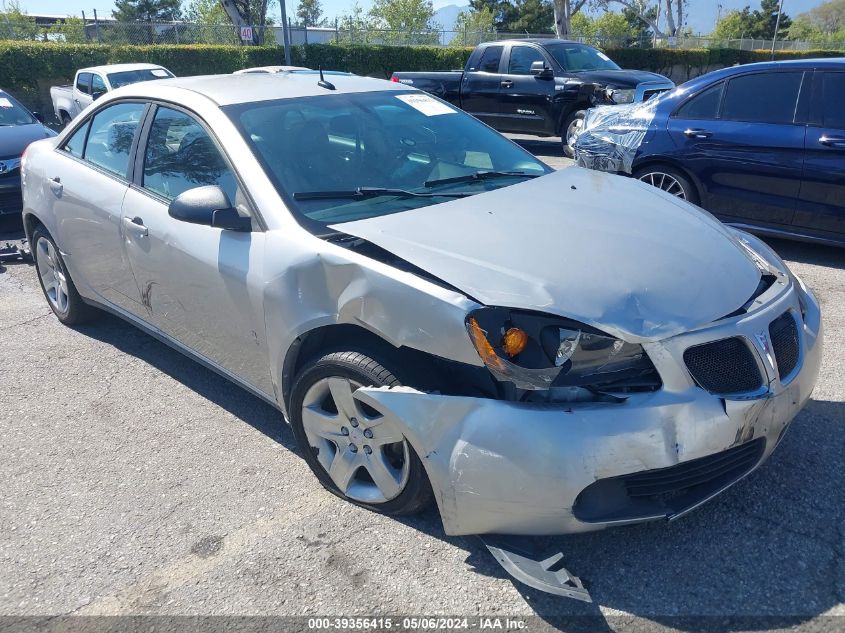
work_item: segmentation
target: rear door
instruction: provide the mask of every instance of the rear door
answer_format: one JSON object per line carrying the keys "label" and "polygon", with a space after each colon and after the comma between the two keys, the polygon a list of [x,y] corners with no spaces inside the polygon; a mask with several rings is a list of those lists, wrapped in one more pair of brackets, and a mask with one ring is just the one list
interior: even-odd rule
{"label": "rear door", "polygon": [[806,156],[798,206],[793,223],[798,228],[823,232],[841,240],[845,235],[845,71],[816,71],[815,75],[810,120],[806,136]]}
{"label": "rear door", "polygon": [[463,75],[461,85],[461,104],[463,109],[481,120],[498,129],[500,120],[498,96],[502,79],[500,68],[504,51],[504,45],[488,45],[472,56]]}
{"label": "rear door", "polygon": [[254,224],[254,232],[237,232],[173,219],[168,212],[170,202],[184,191],[206,185],[218,185],[225,191],[233,205],[244,215],[250,215],[251,207],[230,163],[205,125],[193,114],[175,107],[157,106],[140,140],[134,181],[126,196],[122,219],[127,253],[141,292],[138,316],[200,355],[245,381],[258,391],[272,397],[263,314],[263,267],[264,233]]}
{"label": "rear door", "polygon": [[691,171],[701,186],[702,206],[728,221],[776,227],[790,226],[795,211],[803,170],[805,124],[797,116],[800,93],[806,76],[803,70],[750,73],[729,78],[705,89],[682,104],[669,119],[668,131],[678,148],[684,167]]}
{"label": "rear door", "polygon": [[122,247],[121,223],[123,199],[128,189],[130,161],[145,108],[142,102],[124,102],[110,105],[89,116],[56,151],[46,170],[48,196],[56,218],[57,238],[77,283],[87,286],[102,299],[131,311],[139,299],[139,292]]}
{"label": "rear door", "polygon": [[85,72],[78,73],[72,94],[74,109],[72,113],[74,117],[90,104],[93,100],[91,96],[91,89],[92,73]]}
{"label": "rear door", "polygon": [[498,98],[502,129],[515,132],[538,134],[554,131],[556,122],[552,120],[552,106],[555,90],[555,78],[541,78],[531,74],[531,63],[539,61],[544,62],[547,67],[553,66],[539,47],[526,44],[515,44],[510,46],[500,84]]}

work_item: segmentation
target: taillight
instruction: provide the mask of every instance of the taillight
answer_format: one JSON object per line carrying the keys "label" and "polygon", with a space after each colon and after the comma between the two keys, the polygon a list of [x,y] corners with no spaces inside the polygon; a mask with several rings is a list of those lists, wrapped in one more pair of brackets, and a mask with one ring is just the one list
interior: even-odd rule
{"label": "taillight", "polygon": [[400,81],[398,77],[394,74],[393,74],[390,79],[390,81],[396,83],[400,83]]}
{"label": "taillight", "polygon": [[28,145],[24,150],[21,156],[20,161],[20,169],[21,173],[24,170],[27,151],[28,151]]}

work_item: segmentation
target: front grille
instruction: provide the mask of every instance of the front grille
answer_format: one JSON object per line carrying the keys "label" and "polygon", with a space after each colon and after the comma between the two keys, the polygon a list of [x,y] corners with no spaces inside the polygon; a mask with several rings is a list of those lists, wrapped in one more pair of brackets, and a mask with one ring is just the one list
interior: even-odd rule
{"label": "front grille", "polygon": [[5,213],[19,211],[22,209],[22,203],[21,190],[16,191],[0,192],[0,213]]}
{"label": "front grille", "polygon": [[727,395],[752,392],[762,387],[763,379],[752,351],[741,337],[732,337],[692,347],[684,351],[684,360],[692,376],[700,386],[711,393]]}
{"label": "front grille", "polygon": [[574,514],[580,521],[591,522],[617,521],[675,515],[697,505],[744,476],[758,464],[765,448],[765,439],[761,437],[717,453],[678,464],[674,466],[599,480],[588,486],[579,494],[573,507]]}
{"label": "front grille", "polygon": [[715,454],[685,462],[672,467],[647,471],[622,478],[629,498],[671,498],[684,494],[692,488],[718,480],[730,481],[748,472],[758,461],[764,446],[764,438],[757,439]]}
{"label": "front grille", "polygon": [[790,374],[798,364],[799,356],[799,341],[796,321],[790,312],[786,312],[770,323],[769,332],[773,352],[777,363],[779,376],[782,380]]}

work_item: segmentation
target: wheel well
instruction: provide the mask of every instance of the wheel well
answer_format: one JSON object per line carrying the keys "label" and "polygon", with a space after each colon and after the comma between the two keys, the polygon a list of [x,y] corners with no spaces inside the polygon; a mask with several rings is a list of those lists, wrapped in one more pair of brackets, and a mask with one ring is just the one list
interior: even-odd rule
{"label": "wheel well", "polygon": [[699,201],[702,199],[702,186],[696,177],[684,167],[680,164],[672,161],[660,158],[662,159],[645,160],[633,166],[631,176],[636,172],[647,167],[664,166],[680,172],[692,183],[695,188]]}
{"label": "wheel well", "polygon": [[496,397],[498,391],[487,368],[472,366],[442,358],[407,347],[396,347],[376,334],[360,326],[348,324],[334,324],[317,328],[298,337],[288,350],[283,363],[281,381],[282,402],[288,409],[293,382],[300,371],[308,362],[331,351],[358,351],[377,355],[403,384],[427,391],[435,390],[445,394]]}
{"label": "wheel well", "polygon": [[559,135],[563,132],[564,126],[568,118],[573,114],[580,111],[589,109],[591,105],[587,102],[578,102],[573,104],[571,108],[566,109],[562,112],[557,125],[557,134]]}
{"label": "wheel well", "polygon": [[[28,241],[31,241],[32,236],[35,230],[39,226],[44,226],[42,222],[32,213],[28,213],[24,215],[23,223],[24,225],[24,230]],[[32,244],[29,245],[32,247]]]}

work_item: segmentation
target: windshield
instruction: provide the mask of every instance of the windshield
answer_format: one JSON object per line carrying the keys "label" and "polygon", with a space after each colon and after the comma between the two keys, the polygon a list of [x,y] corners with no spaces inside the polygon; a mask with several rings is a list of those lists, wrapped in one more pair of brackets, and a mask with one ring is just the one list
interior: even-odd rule
{"label": "windshield", "polygon": [[594,70],[620,70],[619,66],[612,61],[607,55],[596,49],[586,45],[574,43],[558,43],[543,46],[566,71],[574,72]]}
{"label": "windshield", "polygon": [[110,86],[114,89],[127,85],[146,81],[174,77],[171,73],[165,69],[161,68],[154,68],[150,69],[144,69],[110,73],[108,75]]}
{"label": "windshield", "polygon": [[8,94],[0,91],[0,126],[10,126],[27,125],[37,123],[36,119],[24,108]]}
{"label": "windshield", "polygon": [[431,205],[511,185],[552,171],[529,153],[465,113],[420,92],[385,91],[305,97],[235,105],[223,108],[241,131],[289,207],[306,218],[324,225],[373,217]]}

